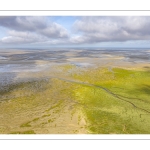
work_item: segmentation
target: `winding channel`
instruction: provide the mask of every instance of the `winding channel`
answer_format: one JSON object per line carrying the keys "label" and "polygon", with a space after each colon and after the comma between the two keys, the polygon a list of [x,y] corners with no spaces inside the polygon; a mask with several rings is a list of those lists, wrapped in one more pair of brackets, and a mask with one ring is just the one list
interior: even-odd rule
{"label": "winding channel", "polygon": [[118,99],[126,102],[130,104],[134,107],[138,109],[147,113],[150,113],[150,111],[140,107],[136,105],[132,102],[131,102],[128,100],[127,100],[123,98],[134,99],[140,100],[142,99],[135,98],[131,98],[122,96],[114,93],[108,89],[104,87],[101,86],[88,83],[82,82],[71,80],[66,79],[57,77],[49,77],[52,79],[56,79],[61,80],[67,82],[73,83],[81,85],[84,85],[92,87],[98,88],[103,90],[114,97]]}
{"label": "winding channel", "polygon": [[[110,90],[102,86],[88,83],[78,81],[72,80],[70,80],[63,78],[51,76],[47,78],[53,79],[56,79],[67,82],[76,84],[80,85],[84,85],[86,86],[98,88],[103,90],[114,97],[122,101],[126,102],[130,104],[135,108],[150,114],[150,111],[140,107],[136,105],[132,102],[131,102],[128,100],[125,99],[135,99],[140,101],[147,102],[143,100],[138,98],[133,98],[124,96],[117,94],[116,94]],[[5,100],[7,99],[2,99],[1,102]],[[142,115],[141,113],[140,115]]]}

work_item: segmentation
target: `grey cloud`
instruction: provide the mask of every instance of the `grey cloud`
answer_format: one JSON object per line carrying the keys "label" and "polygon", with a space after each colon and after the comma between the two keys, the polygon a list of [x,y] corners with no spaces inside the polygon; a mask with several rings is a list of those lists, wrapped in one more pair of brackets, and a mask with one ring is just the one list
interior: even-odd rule
{"label": "grey cloud", "polygon": [[17,16],[5,17],[0,16],[0,26],[2,26],[9,29],[7,36],[0,39],[0,44],[23,43],[29,43],[58,44],[77,44],[106,42],[119,42],[139,40],[150,40],[150,17],[146,16],[142,17],[124,16],[110,16],[80,17],[74,22],[73,27],[76,34],[69,35],[68,31],[64,27],[59,24],[50,21],[45,17],[21,17]]}
{"label": "grey cloud", "polygon": [[42,29],[47,27],[46,22],[46,18],[44,17],[25,17],[9,16],[0,16],[0,25],[4,27],[6,27],[10,29],[13,29],[19,31],[34,31],[38,29]]}
{"label": "grey cloud", "polygon": [[49,22],[46,17],[27,17],[11,16],[13,17],[5,16],[7,17],[0,16],[0,26],[6,27],[6,28],[18,31],[29,32],[34,32],[43,36],[45,36],[49,38],[66,38],[68,37],[68,33],[66,29],[60,25],[56,23],[52,22]]}
{"label": "grey cloud", "polygon": [[52,23],[50,27],[49,25],[48,27],[41,30],[38,32],[41,33],[43,35],[47,36],[48,37],[63,38],[67,38],[68,36],[67,30],[63,28],[63,27],[56,23]]}
{"label": "grey cloud", "polygon": [[138,40],[149,40],[150,38],[150,17],[128,17],[123,16],[121,17],[112,16],[110,17],[83,17],[79,20],[77,20],[74,24],[74,28],[76,32],[80,32],[81,36],[73,37],[71,40],[72,43],[86,43],[105,42],[121,41]]}
{"label": "grey cloud", "polygon": [[53,39],[40,35],[36,34],[37,33],[28,32],[24,32],[12,30],[8,32],[9,34],[9,36],[4,37],[0,39],[0,44],[49,44],[53,45],[58,44],[67,44],[65,43],[69,41],[65,38]]}
{"label": "grey cloud", "polygon": [[9,36],[4,37],[0,39],[0,42],[3,44],[19,44],[34,43],[43,41],[47,40],[43,37],[35,35],[37,34],[32,33],[28,32],[30,33],[24,32],[10,31],[9,34]]}
{"label": "grey cloud", "polygon": [[0,41],[1,43],[6,44],[19,44],[17,43],[21,44],[25,44],[28,43],[35,42],[35,40],[30,38],[31,39],[27,39],[20,37],[16,37],[9,36],[2,38]]}

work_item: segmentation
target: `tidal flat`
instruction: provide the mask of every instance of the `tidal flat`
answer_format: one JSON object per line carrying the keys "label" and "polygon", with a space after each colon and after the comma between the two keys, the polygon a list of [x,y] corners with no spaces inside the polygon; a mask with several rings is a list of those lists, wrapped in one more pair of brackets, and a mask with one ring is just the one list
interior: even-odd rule
{"label": "tidal flat", "polygon": [[79,49],[77,50],[43,50],[42,52],[37,50],[26,50],[0,51],[0,100],[0,134],[150,134],[150,54],[148,50],[140,50],[135,52],[134,50],[86,50]]}

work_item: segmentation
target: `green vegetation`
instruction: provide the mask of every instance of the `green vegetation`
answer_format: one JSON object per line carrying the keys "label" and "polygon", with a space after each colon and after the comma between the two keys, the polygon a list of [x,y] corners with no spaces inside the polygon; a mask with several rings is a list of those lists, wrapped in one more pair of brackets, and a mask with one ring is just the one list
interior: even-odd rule
{"label": "green vegetation", "polygon": [[[150,92],[150,73],[148,70],[132,69],[129,70],[121,68],[115,68],[111,69],[105,68],[92,68],[79,70],[74,66],[68,65],[59,67],[63,71],[63,75],[59,74],[58,76],[52,77],[48,80],[41,80],[30,82],[17,84],[8,88],[6,92],[2,91],[3,97],[7,97],[8,101],[0,102],[0,112],[1,118],[0,129],[0,133],[30,134],[39,133],[54,133],[58,130],[61,133],[68,133],[68,125],[70,125],[69,129],[71,133],[78,133],[80,129],[86,128],[86,133],[101,134],[150,134],[150,98],[149,100]],[[81,125],[83,121],[84,119],[87,125]],[[28,127],[29,131],[24,131]],[[8,127],[6,129],[2,126]]]}
{"label": "green vegetation", "polygon": [[9,133],[11,134],[34,134],[36,133],[32,130],[28,130],[27,131],[19,132],[21,131],[14,132]]}
{"label": "green vegetation", "polygon": [[31,127],[30,122],[26,122],[28,123],[25,123],[19,126],[22,127]]}
{"label": "green vegetation", "polygon": [[88,129],[90,133],[107,133],[105,134],[112,133],[141,133],[145,134],[146,133],[150,133],[150,101],[149,97],[150,93],[150,72],[146,71],[128,70],[118,68],[114,68],[111,73],[108,69],[96,69],[89,72],[88,71],[79,76],[75,78],[87,83],[89,83],[84,85],[79,85],[75,92],[76,99],[86,106],[83,110],[88,121]]}

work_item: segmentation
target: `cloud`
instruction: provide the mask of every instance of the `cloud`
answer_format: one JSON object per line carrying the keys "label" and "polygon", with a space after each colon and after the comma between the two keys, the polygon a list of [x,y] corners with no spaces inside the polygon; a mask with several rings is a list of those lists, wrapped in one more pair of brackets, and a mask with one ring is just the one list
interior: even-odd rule
{"label": "cloud", "polygon": [[109,17],[83,17],[75,22],[74,25],[73,25],[76,32],[80,32],[81,35],[72,37],[71,41],[74,43],[88,43],[107,42],[118,42],[134,40],[149,40],[150,38],[150,27],[149,29],[150,23],[150,17],[130,17],[124,16],[120,17],[113,16]]}
{"label": "cloud", "polygon": [[36,31],[38,29],[42,29],[47,27],[48,26],[47,24],[46,17],[27,17],[21,16],[23,17],[15,16],[0,16],[0,25],[7,28],[19,31]]}
{"label": "cloud", "polygon": [[68,39],[64,38],[66,39],[60,38],[62,39],[53,39],[43,36],[39,35],[35,33],[27,32],[19,32],[14,30],[10,30],[12,31],[9,31],[9,36],[4,37],[0,39],[0,43],[3,44],[47,44],[45,45],[49,44],[53,45],[58,44],[67,44],[68,41],[69,43]]}
{"label": "cloud", "polygon": [[56,23],[52,23],[51,25],[46,28],[43,29],[37,32],[40,33],[42,35],[46,36],[50,38],[52,37],[55,38],[67,38],[68,36],[67,30],[65,29],[60,25]]}
{"label": "cloud", "polygon": [[[50,17],[38,16],[0,16],[0,26],[1,26],[7,29],[7,35],[0,39],[0,44],[6,44],[4,45],[11,44],[32,44],[55,45],[64,45],[62,44],[70,45],[87,44],[91,44],[107,42],[116,42],[135,41],[139,41],[150,40],[150,16],[141,16],[143,17],[137,16],[98,16],[80,17],[76,17],[79,19],[72,21],[73,32],[68,30],[60,24],[50,20]],[[67,20],[62,20],[66,22],[63,24],[67,24]]]}
{"label": "cloud", "polygon": [[8,32],[9,34],[9,36],[6,36],[1,39],[0,40],[1,43],[6,44],[16,44],[20,43],[18,44],[34,43],[41,42],[47,40],[48,40],[48,39],[42,36],[38,35],[34,33],[28,32],[22,32],[18,31],[20,32],[13,30],[12,30]]}
{"label": "cloud", "polygon": [[63,38],[65,39],[69,37],[68,31],[62,26],[61,25],[54,22],[49,21],[47,18],[48,17],[26,17],[10,16],[12,17],[6,16],[7,17],[0,16],[0,26],[2,26],[9,29],[8,34],[8,35],[0,39],[0,42],[4,44],[20,43],[34,43],[52,40],[60,39],[60,42]]}

